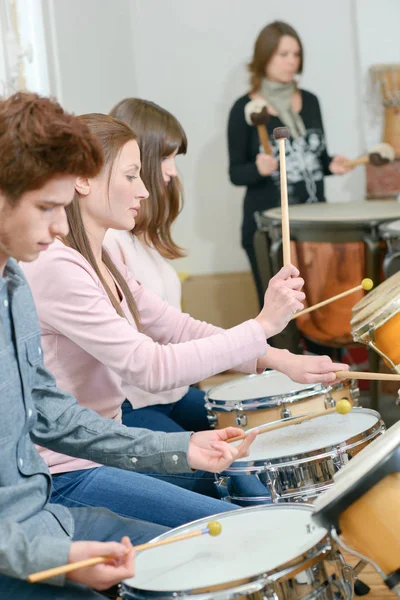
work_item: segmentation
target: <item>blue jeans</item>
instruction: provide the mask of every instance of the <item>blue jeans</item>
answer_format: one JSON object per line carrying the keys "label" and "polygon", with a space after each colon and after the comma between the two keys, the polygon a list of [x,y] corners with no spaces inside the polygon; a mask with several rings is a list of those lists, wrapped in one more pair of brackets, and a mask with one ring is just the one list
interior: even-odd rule
{"label": "blue jeans", "polygon": [[[113,541],[120,541],[123,536],[128,535],[134,545],[146,542],[155,537],[165,532],[166,528],[156,525],[136,520],[126,519],[120,517],[107,510],[100,508],[80,508],[71,510],[75,523],[74,540]],[[31,584],[24,581],[11,578],[0,574],[0,597],[11,600],[102,600],[104,596],[84,586],[69,582],[62,588],[46,584]]]}
{"label": "blue jeans", "polygon": [[122,420],[123,424],[129,427],[139,427],[149,429],[153,431],[175,432],[190,431],[200,431],[210,429],[204,400],[205,392],[194,387],[190,387],[187,393],[177,402],[170,404],[165,404],[153,405],[134,410],[130,402],[126,399],[122,406]]}
{"label": "blue jeans", "polygon": [[234,505],[187,490],[141,473],[132,472],[110,467],[102,466],[96,468],[71,472],[53,476],[53,490],[51,502],[62,504],[68,507],[104,507],[123,517],[138,519],[169,527],[176,527],[191,521],[236,508]]}
{"label": "blue jeans", "polygon": [[[130,402],[126,399],[122,406],[122,423],[129,427],[140,427],[155,431],[174,432],[207,430],[210,428],[205,407],[204,392],[194,387],[190,387],[186,395],[175,403],[163,405],[154,405],[134,410]],[[168,475],[156,473],[147,474],[158,479],[218,500],[219,496],[215,484],[214,476],[202,471],[198,471],[194,473],[174,475]]]}

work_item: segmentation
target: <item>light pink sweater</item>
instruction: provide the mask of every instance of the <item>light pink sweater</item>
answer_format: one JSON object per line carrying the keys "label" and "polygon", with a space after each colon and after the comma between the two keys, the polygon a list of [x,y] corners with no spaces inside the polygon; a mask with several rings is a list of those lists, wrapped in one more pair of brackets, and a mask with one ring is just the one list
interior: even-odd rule
{"label": "light pink sweater", "polygon": [[[178,275],[170,263],[154,248],[150,247],[128,231],[109,230],[105,237],[104,244],[113,258],[117,262],[123,262],[135,279],[141,283],[145,289],[152,292],[172,306],[181,310],[181,286]],[[124,393],[131,403],[134,409],[152,405],[173,403],[181,399],[188,392],[188,386],[165,391],[156,394],[141,390],[135,386],[123,382]]]}
{"label": "light pink sweater", "polygon": [[[98,277],[88,262],[76,251],[56,241],[38,260],[22,265],[32,290],[39,316],[46,367],[53,373],[60,388],[73,394],[81,405],[91,408],[106,418],[121,421],[121,405],[124,399],[121,380],[154,393],[187,385],[230,368],[237,368],[245,372],[256,372],[256,358],[266,354],[267,346],[263,329],[254,319],[225,331],[196,320],[165,303],[134,280],[123,264],[117,264],[135,298],[141,318],[142,332],[138,333],[124,298],[121,303],[126,319],[116,313]],[[53,474],[93,467],[96,463],[59,454],[42,449],[41,453]]]}

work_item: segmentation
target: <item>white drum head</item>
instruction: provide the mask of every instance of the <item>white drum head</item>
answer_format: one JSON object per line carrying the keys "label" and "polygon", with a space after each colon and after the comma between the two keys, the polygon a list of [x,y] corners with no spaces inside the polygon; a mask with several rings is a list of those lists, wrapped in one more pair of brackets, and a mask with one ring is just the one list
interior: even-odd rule
{"label": "white drum head", "polygon": [[311,521],[312,507],[306,506],[286,505],[261,507],[238,510],[203,519],[164,534],[161,538],[169,537],[205,527],[210,520],[216,519],[222,524],[222,532],[218,537],[212,537],[207,534],[170,545],[156,548],[138,554],[135,567],[136,576],[123,582],[133,588],[158,592],[169,592],[194,589],[226,583],[241,579],[254,577],[275,569],[311,549],[326,536],[326,531]]}
{"label": "white drum head", "polygon": [[335,413],[322,416],[297,424],[272,431],[259,434],[251,446],[248,456],[234,462],[232,466],[239,463],[272,459],[303,454],[344,443],[351,438],[366,431],[378,423],[379,419],[372,410],[358,408],[351,410],[346,416]]}
{"label": "white drum head", "polygon": [[397,220],[384,224],[380,226],[380,231],[385,234],[386,234],[385,237],[390,237],[390,234],[393,234],[393,237],[400,237],[400,220]]}
{"label": "white drum head", "polygon": [[[400,204],[394,200],[373,200],[371,201],[354,202],[334,203],[318,203],[289,205],[289,218],[293,221],[318,222],[341,222],[345,223],[374,221],[381,222],[392,219],[399,219],[400,215]],[[264,216],[275,219],[281,219],[281,208],[274,208],[263,212]]]}
{"label": "white drum head", "polygon": [[320,390],[322,394],[324,387],[320,384],[303,384],[294,382],[287,376],[279,372],[271,370],[259,375],[253,375],[234,380],[212,388],[207,394],[207,400],[212,401],[235,402],[265,398],[288,397],[304,392],[306,397],[308,392],[312,393],[316,390]]}

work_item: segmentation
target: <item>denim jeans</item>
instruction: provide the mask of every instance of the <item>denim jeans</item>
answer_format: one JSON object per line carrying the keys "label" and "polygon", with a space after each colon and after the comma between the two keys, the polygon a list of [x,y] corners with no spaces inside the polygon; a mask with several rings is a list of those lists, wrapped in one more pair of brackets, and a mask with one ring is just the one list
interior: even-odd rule
{"label": "denim jeans", "polygon": [[146,474],[132,472],[110,467],[102,466],[96,468],[71,472],[53,476],[53,490],[51,502],[63,504],[68,507],[104,507],[123,517],[138,519],[169,527],[176,527],[191,521],[221,512],[232,510],[237,507],[231,504],[212,498],[207,497],[160,480],[155,477],[150,477]]}
{"label": "denim jeans", "polygon": [[126,399],[122,406],[122,420],[123,424],[129,427],[140,427],[156,431],[172,432],[208,430],[210,428],[205,407],[204,392],[194,387],[190,387],[187,393],[177,402],[170,404],[164,404],[154,405],[133,410],[131,403]]}
{"label": "denim jeans", "polygon": [[[74,540],[113,541],[120,541],[123,536],[128,535],[134,545],[143,543],[165,532],[166,528],[150,523],[121,518],[107,510],[99,508],[80,508],[71,510],[75,523],[75,529]],[[104,600],[104,596],[86,587],[71,582],[62,587],[53,586],[48,584],[34,584],[4,576],[0,574],[0,598],[15,600]]]}
{"label": "denim jeans", "polygon": [[[126,399],[122,406],[122,423],[129,427],[140,427],[156,431],[174,432],[207,430],[210,428],[205,407],[204,392],[194,387],[190,387],[186,395],[176,402],[171,404],[150,406],[133,410],[131,403]],[[219,499],[214,476],[206,472],[198,471],[190,474],[171,475],[156,473],[147,473],[152,477],[207,496]]]}

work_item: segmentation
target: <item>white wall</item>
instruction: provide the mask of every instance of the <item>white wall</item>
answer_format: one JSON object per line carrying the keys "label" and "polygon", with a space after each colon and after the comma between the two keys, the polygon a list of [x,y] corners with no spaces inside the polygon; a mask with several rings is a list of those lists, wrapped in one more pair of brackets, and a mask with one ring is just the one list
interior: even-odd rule
{"label": "white wall", "polygon": [[[195,274],[247,269],[247,261],[240,247],[240,229],[243,189],[230,185],[227,173],[226,124],[229,110],[234,100],[247,90],[246,63],[251,55],[255,37],[264,25],[274,19],[286,20],[298,30],[305,47],[305,70],[301,85],[319,95],[325,123],[329,151],[355,157],[369,147],[370,125],[362,108],[365,101],[363,82],[368,65],[375,62],[400,60],[397,35],[400,12],[400,0],[301,0],[250,0],[203,0],[199,2],[183,0],[29,0],[43,3],[45,16],[51,91],[57,95],[66,108],[75,112],[108,111],[115,102],[126,96],[140,96],[157,102],[174,113],[185,127],[189,140],[189,155],[178,160],[186,191],[186,205],[175,227],[176,240],[189,249],[189,257],[175,263],[178,268]],[[360,168],[345,177],[331,177],[326,180],[328,201],[336,202],[363,199],[365,186],[364,170]]]}
{"label": "white wall", "polygon": [[[255,39],[262,26],[277,18],[289,21],[299,32],[305,44],[305,70],[302,85],[319,95],[326,126],[329,152],[357,156],[362,150],[358,105],[357,67],[354,56],[351,2],[345,0],[329,3],[318,0],[253,0],[247,4],[242,0],[203,0],[197,3],[180,0],[138,0],[131,2],[134,57],[138,96],[156,101],[170,110],[180,119],[188,134],[189,152],[180,162],[186,193],[186,206],[176,225],[176,235],[179,242],[189,249],[189,259],[179,267],[197,273],[240,270],[247,267],[247,261],[240,247],[240,225],[244,188],[236,188],[229,183],[227,172],[226,125],[229,110],[234,100],[247,91],[247,76],[245,65],[250,57]],[[335,202],[362,198],[364,189],[363,169],[343,178],[330,178],[327,182],[327,198]]]}

